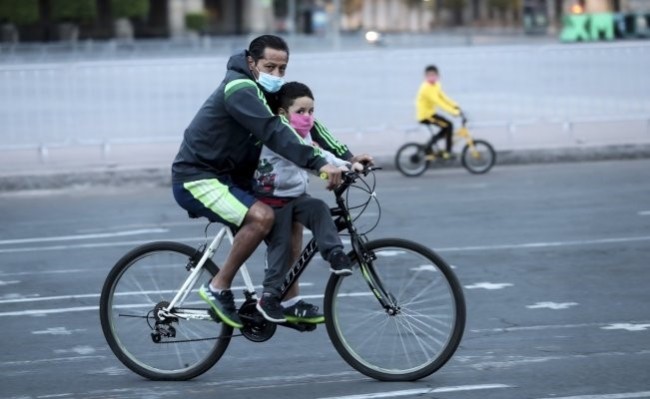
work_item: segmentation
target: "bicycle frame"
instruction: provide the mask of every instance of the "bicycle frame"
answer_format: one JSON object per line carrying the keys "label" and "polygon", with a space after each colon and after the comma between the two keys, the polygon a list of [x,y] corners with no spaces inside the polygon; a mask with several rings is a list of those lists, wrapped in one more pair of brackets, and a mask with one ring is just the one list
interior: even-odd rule
{"label": "bicycle frame", "polygon": [[[463,121],[460,128],[453,132],[452,140],[455,143],[462,140],[466,143],[473,155],[475,155],[474,152],[476,151],[473,138],[468,129],[465,121]],[[436,134],[430,124],[424,124],[427,128],[431,135],[431,138],[427,141],[426,148],[433,149],[435,145],[435,138]],[[434,154],[427,154],[428,159],[432,161],[437,159],[437,156]]]}
{"label": "bicycle frame", "polygon": [[[372,256],[364,247],[362,236],[357,232],[342,195],[352,183],[348,182],[334,190],[338,207],[330,209],[331,215],[335,217],[334,221],[339,231],[347,230],[351,238],[353,256],[357,258],[363,276],[366,281],[383,308],[390,312],[398,310],[391,295],[385,291],[379,277],[371,266]],[[162,311],[164,316],[169,316],[187,319],[211,319],[204,311],[189,309],[181,309],[175,312],[170,312],[184,302],[197,282],[201,271],[207,260],[212,258],[226,236],[232,246],[234,237],[230,228],[223,226],[212,241],[205,248],[201,253],[200,260],[194,265],[192,259],[188,265],[188,270],[193,270],[190,274],[169,304]],[[316,242],[313,237],[302,251],[299,257],[289,270],[281,288],[281,298],[285,297],[292,285],[296,282],[318,250]],[[239,270],[245,285],[244,293],[247,300],[258,300],[258,298],[249,272],[244,262]]]}

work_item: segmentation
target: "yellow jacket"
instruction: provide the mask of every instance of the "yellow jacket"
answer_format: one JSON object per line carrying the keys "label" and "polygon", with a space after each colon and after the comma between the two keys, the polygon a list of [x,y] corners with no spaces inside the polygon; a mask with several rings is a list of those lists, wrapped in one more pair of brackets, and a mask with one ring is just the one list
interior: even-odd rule
{"label": "yellow jacket", "polygon": [[458,104],[448,97],[443,91],[440,82],[433,84],[425,81],[421,85],[418,92],[416,101],[417,119],[419,121],[425,120],[431,118],[437,111],[438,107],[452,115],[458,116],[460,113]]}

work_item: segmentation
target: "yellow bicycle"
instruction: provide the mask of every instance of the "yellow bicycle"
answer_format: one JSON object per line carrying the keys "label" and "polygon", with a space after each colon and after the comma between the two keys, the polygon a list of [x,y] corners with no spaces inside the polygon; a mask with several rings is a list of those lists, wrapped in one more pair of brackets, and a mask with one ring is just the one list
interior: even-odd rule
{"label": "yellow bicycle", "polygon": [[[424,144],[414,142],[406,143],[398,149],[395,159],[396,168],[404,175],[410,177],[421,176],[432,164],[441,164],[451,162],[453,158],[448,159],[443,156],[444,152],[440,150],[435,142],[435,133],[430,124],[424,124],[430,132],[431,136],[429,140]],[[465,141],[465,145],[461,151],[460,160],[462,164],[470,173],[477,174],[482,174],[488,172],[494,165],[496,161],[496,153],[491,144],[484,140],[474,139],[467,128],[467,121],[464,117],[461,127],[455,131],[453,137],[454,143],[463,140]]]}

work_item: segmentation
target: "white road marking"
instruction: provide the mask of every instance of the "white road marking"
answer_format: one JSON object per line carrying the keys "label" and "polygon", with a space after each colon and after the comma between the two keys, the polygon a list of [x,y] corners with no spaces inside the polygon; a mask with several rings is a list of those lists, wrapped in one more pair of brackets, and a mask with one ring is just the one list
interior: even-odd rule
{"label": "white road marking", "polygon": [[0,286],[4,286],[11,285],[19,284],[20,282],[21,281],[15,280],[8,281],[0,280]]}
{"label": "white road marking", "polygon": [[526,307],[530,309],[547,309],[558,310],[567,309],[573,306],[577,306],[578,304],[579,303],[571,302],[560,303],[552,302],[539,302],[533,305],[527,305]]}
{"label": "white road marking", "polygon": [[638,212],[638,215],[643,216],[650,216],[650,210],[646,211],[642,211]]}
{"label": "white road marking", "polygon": [[[552,247],[575,246],[596,245],[616,243],[622,243],[646,241],[650,241],[650,236],[639,236],[635,237],[624,237],[600,239],[568,241],[527,243],[519,244],[492,245],[478,246],[452,247],[432,248],[437,252],[452,252],[517,249],[543,248]],[[89,249],[128,246],[135,246],[151,242],[151,240],[136,240],[134,241],[110,242],[79,244],[28,247],[10,248],[0,249],[0,254],[7,253],[37,252],[48,251],[67,251],[77,249]],[[174,241],[190,243],[191,242],[204,242],[206,237],[183,237],[179,238],[171,237],[166,240],[170,241]],[[349,239],[343,239],[344,243],[349,244]]]}
{"label": "white road marking", "polygon": [[510,385],[500,384],[484,384],[480,385],[472,385],[456,386],[433,388],[424,388],[395,391],[388,391],[375,393],[340,396],[320,398],[318,399],[366,399],[391,398],[404,396],[423,395],[435,393],[470,391],[480,390],[497,389],[510,388]]}
{"label": "white road marking", "polygon": [[95,353],[96,351],[93,347],[87,346],[77,346],[70,349],[55,349],[54,352],[56,354],[65,354],[70,353],[80,355],[89,355]]}
{"label": "white road marking", "polygon": [[542,399],[621,399],[644,398],[650,398],[650,391],[643,391],[641,392],[618,393],[616,394],[599,394],[589,395],[569,396],[561,397],[555,396]]}
{"label": "white road marking", "polygon": [[125,231],[110,233],[86,234],[62,236],[46,237],[26,238],[20,239],[0,240],[0,245],[21,244],[49,242],[67,241],[80,240],[99,239],[129,236],[147,234],[157,234],[170,232],[168,229],[158,228],[152,229],[145,229]]}
{"label": "white road marking", "polygon": [[90,360],[106,359],[106,356],[94,355],[89,356],[76,356],[70,357],[48,358],[30,360],[26,360],[10,361],[0,362],[0,367],[12,367],[16,366],[37,364],[44,363],[51,363],[72,362]]}
{"label": "white road marking", "polygon": [[[99,298],[101,294],[99,293],[94,293],[90,294],[79,294],[43,297],[35,296],[12,298],[6,298],[0,299],[0,304],[19,303],[47,301],[53,301],[73,299],[94,298]],[[117,296],[145,295],[156,294],[175,293],[177,290],[153,290],[149,291],[131,291],[118,293]],[[310,282],[303,282],[299,283],[299,287],[309,287],[314,286],[314,283]],[[242,290],[246,288],[245,286],[232,286],[231,290]],[[260,290],[263,286],[259,285],[253,287]],[[198,292],[197,288],[194,292]]]}
{"label": "white road marking", "polygon": [[[513,249],[538,248],[557,246],[594,245],[609,243],[633,242],[650,240],[650,236],[642,236],[640,237],[628,237],[604,239],[576,241],[519,244],[457,247],[433,248],[438,252],[452,252],[473,251],[490,250]],[[88,249],[127,246],[134,246],[148,243],[152,240],[137,240],[135,241],[129,241],[102,243],[76,244],[41,247],[28,247],[0,249],[0,254],[5,253],[14,253],[70,250],[77,249]],[[190,242],[204,242],[206,237],[185,237],[181,238],[170,238],[169,241]],[[343,239],[343,242],[349,244],[349,239]]]}
{"label": "white road marking", "polygon": [[417,272],[418,271],[429,271],[436,272],[437,270],[437,268],[435,266],[431,265],[420,265],[420,266],[412,268],[409,270]]}
{"label": "white road marking", "polygon": [[388,250],[383,250],[381,251],[376,253],[376,255],[384,257],[391,257],[400,255],[405,253],[405,251],[395,250],[392,251]]}
{"label": "white road marking", "polygon": [[516,244],[494,245],[477,246],[455,247],[433,248],[436,252],[452,252],[475,251],[493,250],[516,249],[543,248],[554,247],[573,246],[594,245],[646,241],[650,241],[650,236],[639,236],[635,237],[622,237],[587,240],[577,240],[550,242],[543,242]]}
{"label": "white road marking", "polygon": [[[600,322],[598,323],[583,323],[569,324],[547,325],[517,326],[497,328],[473,329],[469,332],[479,334],[495,332],[495,333],[502,332],[532,331],[538,331],[558,329],[588,328],[597,327],[601,328],[608,325],[613,325],[618,323],[611,323]],[[643,324],[650,323],[650,321],[631,321],[627,323]]]}
{"label": "white road marking", "polygon": [[638,331],[644,331],[650,328],[650,324],[643,324],[621,323],[615,323],[607,326],[600,327],[601,329],[610,330],[617,330]]}
{"label": "white road marking", "polygon": [[19,272],[5,273],[0,273],[0,277],[18,276],[33,275],[56,274],[65,274],[83,272],[87,273],[89,271],[86,269],[66,269],[64,270],[54,270],[32,271]]}
{"label": "white road marking", "polygon": [[[80,306],[78,307],[57,308],[47,309],[34,309],[5,312],[0,312],[0,317],[19,316],[43,316],[53,314],[70,313],[74,312],[93,311],[97,311],[100,306]],[[126,304],[115,306],[115,308],[124,309],[139,308],[153,306],[152,304],[139,303],[141,304]],[[339,297],[349,297],[370,296],[374,295],[370,292],[359,292],[357,293],[338,294]],[[324,297],[323,293],[313,295],[301,295],[301,298],[308,299],[320,299]],[[205,304],[203,301],[197,301],[195,302],[184,302],[185,305]],[[235,302],[240,303],[244,301],[243,299],[239,299]]]}
{"label": "white road marking", "polygon": [[478,289],[495,290],[504,289],[502,288],[513,286],[513,284],[511,283],[497,283],[483,282],[479,282],[481,283],[477,283],[470,285],[463,286],[467,289]]}
{"label": "white road marking", "polygon": [[31,333],[37,335],[70,335],[76,332],[82,332],[87,330],[83,329],[68,330],[64,327],[53,327],[45,330],[36,331],[32,331]]}

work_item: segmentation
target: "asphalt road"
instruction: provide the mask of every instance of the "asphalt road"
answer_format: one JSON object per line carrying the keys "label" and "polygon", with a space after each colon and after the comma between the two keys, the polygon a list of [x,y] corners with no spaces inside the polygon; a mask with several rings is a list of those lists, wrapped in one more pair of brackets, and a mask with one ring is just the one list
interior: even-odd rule
{"label": "asphalt road", "polygon": [[[432,171],[417,179],[405,179],[393,172],[380,172],[377,191],[382,207],[380,227],[370,234],[372,238],[391,236],[413,239],[435,249],[454,267],[465,289],[468,306],[468,323],[463,343],[452,360],[434,375],[414,383],[380,383],[365,377],[349,367],[334,351],[323,327],[310,334],[281,329],[269,342],[259,344],[236,338],[221,361],[203,376],[185,383],[148,382],[123,367],[108,348],[100,330],[97,308],[101,284],[114,262],[129,249],[148,240],[176,239],[196,245],[204,230],[201,222],[188,220],[164,187],[80,188],[57,192],[31,192],[0,194],[0,322],[3,332],[0,354],[0,398],[307,398],[377,398],[381,397],[583,399],[650,398],[650,293],[648,289],[650,249],[650,160],[629,161],[498,167],[485,176],[473,176],[460,169]],[[305,272],[303,294],[320,295],[328,274],[324,265]],[[260,250],[249,263],[255,281],[261,282]],[[331,197],[314,182],[312,193],[327,199]],[[367,223],[377,211],[371,208],[364,219]]]}

